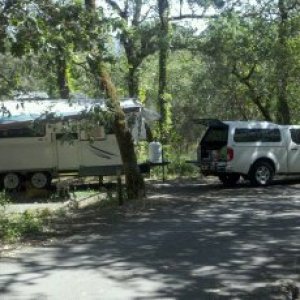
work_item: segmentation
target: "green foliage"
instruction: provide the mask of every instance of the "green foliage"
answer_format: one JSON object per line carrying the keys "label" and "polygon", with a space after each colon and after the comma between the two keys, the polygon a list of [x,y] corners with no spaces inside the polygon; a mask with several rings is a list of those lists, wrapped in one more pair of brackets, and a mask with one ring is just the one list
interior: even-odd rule
{"label": "green foliage", "polygon": [[171,103],[172,99],[172,95],[168,93],[166,93],[161,97],[163,98],[165,114],[164,122],[163,124],[162,131],[158,133],[157,131],[156,136],[159,136],[162,142],[167,143],[169,142],[171,134],[172,126],[172,105]]}
{"label": "green foliage", "polygon": [[23,212],[25,213],[19,214],[5,214],[3,211],[0,217],[0,240],[8,242],[12,242],[20,239],[25,237],[34,236],[42,232],[43,226],[43,220],[44,214],[35,213],[27,211]]}
{"label": "green foliage", "polygon": [[[216,107],[208,108],[206,96],[200,89],[208,84],[207,73],[200,55],[196,55],[187,50],[181,51],[175,51],[170,53],[168,61],[168,87],[167,118],[168,122],[167,135],[167,142],[173,144],[175,149],[177,144],[174,144],[178,137],[182,137],[180,142],[183,146],[188,145],[195,144],[200,134],[199,127],[193,126],[191,119],[203,117],[210,113],[214,113],[217,111]],[[155,55],[146,59],[143,65],[143,73],[141,79],[141,86],[145,99],[145,106],[157,109],[156,104],[153,100],[157,98],[157,91],[156,86],[158,81],[157,72],[157,56]],[[156,128],[153,135],[158,136]]]}
{"label": "green foliage", "polygon": [[5,208],[9,201],[4,193],[0,193],[0,241],[12,242],[24,237],[32,236],[37,234],[42,231],[43,224],[43,220],[46,216],[45,213],[41,214],[37,213],[33,213],[26,211],[21,214],[6,214]]}
{"label": "green foliage", "polygon": [[6,212],[6,205],[10,202],[4,193],[0,193],[0,241],[7,242],[12,242],[22,239],[20,238],[35,236],[41,233],[43,229],[43,225],[45,221],[50,217],[50,212],[47,210],[43,210],[39,212],[34,212],[26,211],[20,214],[10,214]]}
{"label": "green foliage", "polygon": [[[164,167],[165,177],[165,179],[167,179],[185,177],[198,177],[199,175],[199,169],[195,166],[193,164],[187,163],[185,161],[191,159],[185,155],[184,155],[180,157],[176,156],[176,154],[169,151],[170,155],[168,155],[168,159],[170,163]],[[150,172],[151,176],[151,179],[156,179],[161,180],[163,177],[163,167],[158,166],[153,168]]]}
{"label": "green foliage", "polygon": [[[66,62],[65,78],[68,88],[75,92],[79,90],[85,92],[91,96],[95,95],[95,82],[87,78],[89,74],[85,59],[86,55],[85,51],[89,51],[95,46],[100,49],[105,51],[107,58],[109,54],[106,43],[108,39],[107,33],[110,29],[111,22],[104,21],[101,8],[96,12],[87,13],[81,2],[78,1],[74,3],[67,1],[66,3],[58,2],[21,0],[14,3],[7,8],[4,7],[5,14],[1,15],[0,24],[5,26],[0,29],[0,33],[5,32],[7,33],[0,36],[0,42],[6,46],[3,52],[6,56],[11,55],[20,60],[17,64],[10,63],[10,69],[14,71],[11,77],[2,68],[0,71],[0,95],[10,95],[10,91],[17,90],[22,91],[28,89],[33,91],[38,89],[45,90],[53,97],[58,97],[60,94],[58,83],[58,64],[62,61]],[[20,68],[20,62],[23,66],[28,60],[33,58],[37,65],[23,70],[18,73],[15,70]],[[34,78],[38,84],[32,81],[33,85],[23,83],[34,73]],[[9,60],[5,59],[5,64],[9,64]],[[80,57],[81,62],[79,64],[77,57]],[[91,30],[91,24],[93,24],[93,30]],[[18,75],[21,80],[17,81]],[[76,54],[76,59],[72,59]]]}
{"label": "green foliage", "polygon": [[236,112],[244,118],[250,118],[261,119],[265,117],[259,114],[257,110],[253,110],[257,101],[270,112],[269,108],[275,100],[273,89],[274,89],[273,79],[270,72],[273,68],[272,53],[272,45],[275,33],[274,28],[266,21],[259,19],[254,21],[248,22],[232,14],[225,19],[212,22],[205,34],[205,42],[201,48],[207,56],[207,62],[209,62],[209,71],[207,74],[214,87],[218,87],[215,91],[214,97],[224,104],[222,109],[226,112],[225,106],[234,107]]}
{"label": "green foliage", "polygon": [[21,216],[19,222],[20,230],[20,234],[23,236],[34,235],[40,232],[41,232],[43,223],[39,214],[34,213],[27,211],[25,211]]}
{"label": "green foliage", "polygon": [[[280,102],[288,102],[289,109],[292,113],[292,119],[296,117],[295,110],[291,109],[294,105],[299,106],[299,101],[295,96],[299,92],[294,89],[298,85],[299,69],[299,61],[296,54],[289,45],[293,43],[294,38],[299,36],[296,24],[299,17],[299,11],[296,6],[290,6],[284,1],[284,14],[280,11],[278,2],[254,1],[251,5],[245,5],[243,13],[240,6],[233,7],[227,14],[223,13],[223,18],[212,21],[203,35],[203,42],[199,46],[199,50],[206,55],[208,69],[209,81],[216,89],[214,102],[218,99],[228,107],[233,107],[230,111],[234,111],[244,119],[265,119],[279,121],[278,115],[289,113],[288,109],[282,113]],[[286,15],[286,19],[272,17],[269,11],[274,11],[279,15]],[[245,17],[247,14],[255,16],[255,18]]]}
{"label": "green foliage", "polygon": [[0,211],[1,209],[4,210],[6,205],[7,205],[8,201],[8,200],[3,192],[0,192]]}
{"label": "green foliage", "polygon": [[[198,168],[191,164],[185,162],[191,159],[195,152],[195,145],[188,147],[183,147],[182,143],[183,139],[177,135],[172,132],[172,137],[170,137],[170,144],[166,145],[163,145],[164,153],[164,160],[169,162],[169,164],[165,166],[165,178],[169,178],[191,176],[198,176],[199,172]],[[137,145],[136,152],[140,163],[147,161],[149,158],[149,152],[148,143],[142,142]],[[162,167],[158,166],[152,168],[150,173],[152,179],[161,179],[163,175]]]}
{"label": "green foliage", "polygon": [[171,160],[171,163],[168,165],[167,170],[168,177],[173,177],[171,178],[178,177],[194,177],[199,176],[199,169],[193,165],[189,163],[186,163],[186,157],[180,158],[173,156],[174,160]]}
{"label": "green foliage", "polygon": [[215,6],[215,7],[220,9],[221,8],[225,5],[225,0],[188,0],[187,2],[191,5],[197,5],[201,7],[202,8],[206,8],[206,9],[211,6]]}

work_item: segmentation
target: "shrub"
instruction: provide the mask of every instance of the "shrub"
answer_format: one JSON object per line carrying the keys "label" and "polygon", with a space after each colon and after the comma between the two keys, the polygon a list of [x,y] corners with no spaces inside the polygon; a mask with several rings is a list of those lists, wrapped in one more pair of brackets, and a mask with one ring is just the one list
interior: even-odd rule
{"label": "shrub", "polygon": [[33,236],[41,232],[43,228],[43,220],[42,216],[38,213],[34,213],[27,211],[21,214],[7,214],[3,210],[0,216],[0,240],[7,242],[13,242],[23,237]]}

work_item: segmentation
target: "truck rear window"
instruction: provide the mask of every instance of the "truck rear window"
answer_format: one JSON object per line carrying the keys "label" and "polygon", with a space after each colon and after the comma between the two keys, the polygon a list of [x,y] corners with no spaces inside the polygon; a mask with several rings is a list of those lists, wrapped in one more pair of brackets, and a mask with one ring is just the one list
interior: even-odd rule
{"label": "truck rear window", "polygon": [[203,138],[201,142],[201,144],[214,144],[225,145],[227,144],[228,136],[228,127],[216,128],[210,127],[207,131]]}
{"label": "truck rear window", "polygon": [[278,129],[255,129],[243,128],[239,128],[235,130],[234,139],[234,141],[238,143],[257,142],[279,142],[281,141],[281,137],[280,130]]}

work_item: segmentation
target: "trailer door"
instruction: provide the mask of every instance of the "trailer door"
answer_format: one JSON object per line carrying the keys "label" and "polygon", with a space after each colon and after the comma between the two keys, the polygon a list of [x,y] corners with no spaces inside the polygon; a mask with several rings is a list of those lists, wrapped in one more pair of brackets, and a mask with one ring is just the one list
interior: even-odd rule
{"label": "trailer door", "polygon": [[60,171],[74,171],[79,169],[79,147],[78,134],[76,133],[56,133],[56,142],[57,164],[57,169]]}

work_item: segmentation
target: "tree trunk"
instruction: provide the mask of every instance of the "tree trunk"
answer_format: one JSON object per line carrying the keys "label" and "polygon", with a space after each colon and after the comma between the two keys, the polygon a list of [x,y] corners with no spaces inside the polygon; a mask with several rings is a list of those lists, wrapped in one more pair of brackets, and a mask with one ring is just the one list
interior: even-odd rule
{"label": "tree trunk", "polygon": [[144,17],[145,9],[148,1],[140,0],[105,0],[112,10],[116,12],[122,20],[122,23],[127,25],[121,27],[120,41],[124,48],[128,64],[127,83],[129,96],[134,98],[139,95],[139,88],[140,78],[139,67],[145,58],[150,55],[155,53],[157,50],[157,43],[155,38],[157,33],[153,30],[146,30],[149,24],[149,19]]}
{"label": "tree trunk", "polygon": [[1,13],[2,15],[0,17],[0,53],[5,53],[6,49],[6,44],[5,40],[7,36],[7,32],[6,31],[8,24],[8,11],[12,8],[15,3],[16,5],[15,1],[10,0],[6,0],[1,2]]}
{"label": "tree trunk", "polygon": [[128,87],[129,97],[133,98],[137,98],[139,93],[139,76],[137,67],[133,66],[132,65],[129,69],[128,78]]}
{"label": "tree trunk", "polygon": [[124,33],[121,36],[120,40],[123,45],[125,52],[128,64],[128,71],[127,80],[129,97],[135,98],[138,97],[139,89],[139,81],[138,66],[140,65],[140,61],[138,61],[138,55],[136,51],[135,46],[133,39],[129,36],[125,36]]}
{"label": "tree trunk", "polygon": [[268,121],[272,122],[272,118],[270,110],[269,105],[263,105],[262,98],[262,97],[255,87],[255,85],[251,84],[250,80],[255,70],[256,66],[257,65],[253,65],[248,74],[244,77],[237,71],[236,66],[233,67],[232,74],[237,77],[238,80],[248,88],[249,94],[250,92],[252,102],[256,105],[262,115],[266,121]]}
{"label": "tree trunk", "polygon": [[288,104],[288,96],[287,92],[288,84],[289,71],[288,60],[288,55],[289,55],[287,47],[288,29],[288,10],[285,6],[284,0],[279,0],[278,5],[280,16],[280,22],[278,26],[278,43],[277,64],[276,69],[277,67],[277,122],[281,124],[290,124],[290,112]]}
{"label": "tree trunk", "polygon": [[96,8],[96,0],[85,0],[85,6],[88,11],[94,11]]}
{"label": "tree trunk", "polygon": [[68,99],[70,95],[69,84],[68,86],[67,69],[67,65],[66,61],[64,57],[59,55],[56,60],[57,68],[57,82],[59,90],[60,97],[63,99]]}
{"label": "tree trunk", "polygon": [[166,106],[165,97],[167,85],[167,61],[169,46],[169,37],[168,39],[169,31],[169,25],[168,21],[169,9],[169,5],[168,0],[158,0],[158,6],[160,22],[160,39],[159,62],[159,77],[158,98],[158,102],[159,110],[161,115],[160,124],[160,134],[162,138],[163,133],[164,125],[166,121]]}
{"label": "tree trunk", "polygon": [[[126,125],[125,116],[118,100],[117,91],[113,84],[108,72],[106,70],[104,65],[101,60],[101,52],[100,57],[93,60],[88,57],[88,62],[93,73],[99,76],[101,88],[106,92],[107,99],[110,99],[112,106],[115,110],[114,127],[122,159],[124,171],[126,179],[126,183],[127,195],[129,199],[137,199],[144,195],[145,191],[144,179],[140,172],[137,162],[137,158],[135,152],[134,145],[131,134]],[[95,0],[90,1],[86,0],[86,8],[89,9],[95,10]]]}
{"label": "tree trunk", "polygon": [[99,70],[100,79],[103,90],[105,91],[107,96],[111,101],[112,105],[115,109],[115,115],[114,126],[116,135],[120,150],[123,163],[124,172],[126,177],[126,181],[127,193],[129,199],[138,199],[142,197],[145,193],[145,189],[144,180],[140,172],[137,162],[137,158],[135,152],[134,145],[130,131],[127,127],[125,119],[125,115],[119,103],[115,86],[113,84],[109,75],[106,71],[103,65],[100,62],[98,72]]}
{"label": "tree trunk", "polygon": [[162,136],[163,132],[164,125],[166,121],[166,106],[165,97],[167,81],[167,74],[166,70],[167,58],[167,50],[162,48],[159,52],[159,79],[158,98],[159,110],[161,115],[160,124],[160,132]]}

